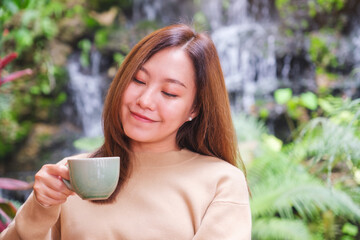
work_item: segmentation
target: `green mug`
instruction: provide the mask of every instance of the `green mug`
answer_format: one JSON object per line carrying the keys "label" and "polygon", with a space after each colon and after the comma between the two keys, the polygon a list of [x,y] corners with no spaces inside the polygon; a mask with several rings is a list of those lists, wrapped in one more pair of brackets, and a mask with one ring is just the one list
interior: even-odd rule
{"label": "green mug", "polygon": [[63,181],[69,189],[77,193],[82,199],[87,200],[103,200],[109,198],[114,191],[116,189],[120,173],[120,157],[106,157],[86,158],[82,158],[70,157],[67,161],[67,166],[69,169],[70,181],[63,178]]}

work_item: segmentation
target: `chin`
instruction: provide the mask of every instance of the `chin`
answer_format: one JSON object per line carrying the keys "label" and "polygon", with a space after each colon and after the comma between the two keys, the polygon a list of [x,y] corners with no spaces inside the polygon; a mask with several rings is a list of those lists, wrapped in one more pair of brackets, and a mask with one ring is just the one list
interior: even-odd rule
{"label": "chin", "polygon": [[124,128],[124,131],[127,137],[134,141],[139,142],[148,142],[149,140],[149,139],[146,134],[143,133],[145,132],[137,133],[139,132],[130,131],[132,130],[128,131],[127,132]]}

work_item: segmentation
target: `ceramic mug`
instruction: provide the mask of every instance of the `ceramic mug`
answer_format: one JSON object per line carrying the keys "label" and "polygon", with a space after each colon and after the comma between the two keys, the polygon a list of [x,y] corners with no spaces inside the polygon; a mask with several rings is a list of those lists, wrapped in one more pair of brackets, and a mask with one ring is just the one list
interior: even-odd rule
{"label": "ceramic mug", "polygon": [[118,182],[120,171],[120,157],[108,157],[86,158],[82,158],[70,157],[67,161],[67,166],[69,169],[70,181],[63,178],[63,181],[69,189],[77,193],[82,199],[87,200],[101,200],[106,199],[111,196],[116,188]]}

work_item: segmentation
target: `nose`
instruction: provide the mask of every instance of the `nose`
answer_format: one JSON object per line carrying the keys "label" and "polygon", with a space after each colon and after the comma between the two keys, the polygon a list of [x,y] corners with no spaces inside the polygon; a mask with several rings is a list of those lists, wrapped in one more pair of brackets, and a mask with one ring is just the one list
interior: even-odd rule
{"label": "nose", "polygon": [[155,92],[154,90],[150,88],[146,88],[140,93],[137,99],[136,105],[137,103],[141,108],[145,109],[154,110],[155,108]]}

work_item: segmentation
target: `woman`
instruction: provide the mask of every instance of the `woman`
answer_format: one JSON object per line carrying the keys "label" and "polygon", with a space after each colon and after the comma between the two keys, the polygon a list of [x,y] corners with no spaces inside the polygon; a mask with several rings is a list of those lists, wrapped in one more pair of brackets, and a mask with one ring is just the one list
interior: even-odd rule
{"label": "woman", "polygon": [[19,211],[13,222],[1,236],[1,239],[192,239],[219,239],[251,239],[251,218],[247,185],[244,174],[235,166],[239,164],[243,167],[238,151],[222,71],[214,44],[205,34],[197,34],[188,26],[180,24],[163,28],[147,36],[136,45],[128,55],[111,84],[104,106],[103,117],[105,143],[95,152],[84,156],[121,156],[121,173],[117,189],[108,200],[98,202],[81,200],[62,183],[61,178],[69,179],[68,170],[64,166],[66,159],[55,165],[46,165],[35,175],[34,192]]}

